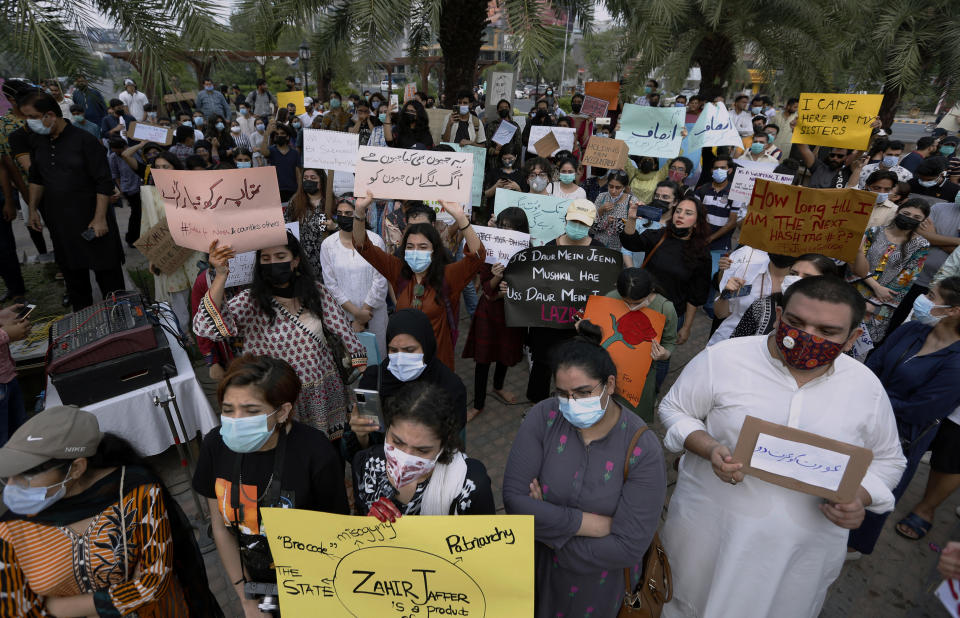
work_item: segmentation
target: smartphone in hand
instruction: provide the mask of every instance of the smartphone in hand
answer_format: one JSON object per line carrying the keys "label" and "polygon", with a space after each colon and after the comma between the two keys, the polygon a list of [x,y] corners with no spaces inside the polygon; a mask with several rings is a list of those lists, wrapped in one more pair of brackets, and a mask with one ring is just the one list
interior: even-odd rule
{"label": "smartphone in hand", "polygon": [[96,234],[93,228],[86,228],[81,234],[82,238],[88,241],[92,241],[96,238]]}
{"label": "smartphone in hand", "polygon": [[17,320],[21,320],[25,318],[36,308],[36,304],[26,304],[16,317]]}

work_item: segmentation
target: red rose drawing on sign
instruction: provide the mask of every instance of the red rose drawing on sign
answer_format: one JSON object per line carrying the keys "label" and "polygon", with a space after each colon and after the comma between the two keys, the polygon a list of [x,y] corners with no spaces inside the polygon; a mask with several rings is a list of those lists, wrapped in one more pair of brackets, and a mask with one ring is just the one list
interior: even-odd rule
{"label": "red rose drawing on sign", "polygon": [[621,317],[618,322],[614,315],[610,314],[612,326],[614,333],[601,344],[604,349],[608,348],[618,340],[631,349],[644,342],[655,340],[657,336],[656,331],[647,316],[641,311],[630,311]]}

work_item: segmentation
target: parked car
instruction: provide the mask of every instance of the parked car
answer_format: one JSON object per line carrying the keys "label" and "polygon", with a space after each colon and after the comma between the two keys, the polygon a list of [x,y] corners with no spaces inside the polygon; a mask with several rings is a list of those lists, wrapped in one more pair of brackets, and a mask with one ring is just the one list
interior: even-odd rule
{"label": "parked car", "polygon": [[516,89],[514,93],[514,98],[517,99],[521,99],[526,98],[526,94],[523,89]]}

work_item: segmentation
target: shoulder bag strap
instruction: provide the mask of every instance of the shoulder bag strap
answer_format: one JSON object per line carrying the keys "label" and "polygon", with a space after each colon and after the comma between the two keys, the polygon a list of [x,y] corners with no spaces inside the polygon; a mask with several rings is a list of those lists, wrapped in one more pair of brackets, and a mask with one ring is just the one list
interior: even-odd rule
{"label": "shoulder bag strap", "polygon": [[658,250],[665,240],[669,232],[665,229],[659,240],[652,250],[647,253],[643,262],[640,268],[645,268],[657,250]]}
{"label": "shoulder bag strap", "polygon": [[[630,458],[642,434],[649,428],[645,425],[637,430],[633,436],[626,452],[623,474],[623,482],[626,483],[629,473]],[[632,594],[630,571],[628,566],[624,571],[625,598],[630,598]]]}

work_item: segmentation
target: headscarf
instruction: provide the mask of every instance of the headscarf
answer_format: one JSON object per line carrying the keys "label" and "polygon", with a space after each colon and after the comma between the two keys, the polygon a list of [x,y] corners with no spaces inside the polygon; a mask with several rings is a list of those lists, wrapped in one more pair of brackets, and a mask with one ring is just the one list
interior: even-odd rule
{"label": "headscarf", "polygon": [[[433,383],[444,384],[446,375],[438,367],[443,365],[436,357],[437,344],[435,335],[429,319],[422,311],[416,309],[408,308],[397,311],[389,318],[386,334],[387,344],[398,335],[405,334],[414,338],[421,346],[423,350],[423,361],[426,366],[423,372],[416,380],[422,380]],[[389,356],[379,366],[381,375],[380,392],[382,399],[393,395],[407,383],[399,380],[388,370],[389,364]]]}

